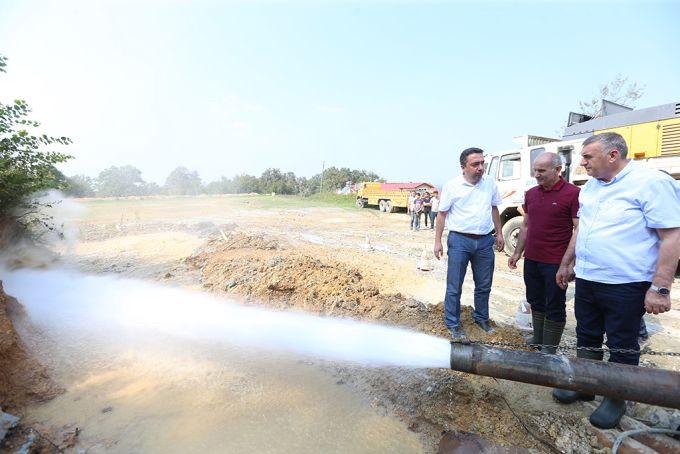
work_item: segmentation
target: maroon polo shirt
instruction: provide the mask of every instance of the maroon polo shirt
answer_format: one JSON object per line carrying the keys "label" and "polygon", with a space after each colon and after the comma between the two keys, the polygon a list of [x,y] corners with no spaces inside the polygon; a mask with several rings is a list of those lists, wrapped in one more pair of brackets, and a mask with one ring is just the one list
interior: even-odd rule
{"label": "maroon polo shirt", "polygon": [[579,188],[561,178],[550,190],[544,190],[540,185],[529,189],[525,195],[524,209],[528,215],[528,226],[524,256],[529,259],[539,262],[551,264],[559,264],[567,248],[571,238],[573,229],[572,219],[577,217],[579,205],[578,200]]}

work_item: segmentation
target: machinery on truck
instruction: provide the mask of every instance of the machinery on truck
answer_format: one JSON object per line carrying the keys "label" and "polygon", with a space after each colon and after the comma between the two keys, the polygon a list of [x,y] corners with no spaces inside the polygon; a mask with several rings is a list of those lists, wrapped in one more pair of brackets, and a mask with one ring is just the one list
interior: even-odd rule
{"label": "machinery on truck", "polygon": [[680,179],[680,102],[673,103],[637,110],[603,100],[599,115],[592,117],[582,114],[570,113],[569,120],[562,139],[558,139],[527,135],[514,138],[519,148],[493,153],[486,157],[486,173],[496,180],[504,202],[499,208],[501,215],[502,231],[505,241],[505,252],[510,255],[514,252],[522,220],[519,208],[523,202],[524,192],[536,184],[533,175],[533,161],[542,153],[548,151],[557,153],[561,158],[563,165],[562,177],[573,184],[582,185],[590,178],[580,164],[582,143],[588,136],[605,132],[617,132],[624,137],[628,145],[630,157],[651,168],[666,172],[676,180]]}
{"label": "machinery on truck", "polygon": [[369,206],[377,206],[380,211],[391,213],[401,208],[406,210],[408,203],[408,196],[411,191],[422,193],[427,191],[431,192],[437,188],[433,185],[427,182],[405,183],[392,183],[370,182],[358,183],[356,202],[357,207],[361,208]]}

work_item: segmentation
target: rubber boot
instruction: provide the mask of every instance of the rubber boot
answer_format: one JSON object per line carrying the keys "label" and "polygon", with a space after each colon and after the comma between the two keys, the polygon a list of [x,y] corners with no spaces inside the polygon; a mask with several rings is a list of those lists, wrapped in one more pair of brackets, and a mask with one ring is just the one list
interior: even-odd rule
{"label": "rubber boot", "polygon": [[604,397],[601,403],[595,411],[591,415],[589,419],[592,425],[602,429],[610,429],[616,427],[619,423],[626,410],[626,401],[609,397]]}
{"label": "rubber boot", "polygon": [[542,338],[544,346],[540,348],[542,353],[551,354],[555,354],[560,343],[566,322],[556,322],[546,318],[544,322],[544,326]]}
{"label": "rubber boot", "polygon": [[[560,403],[569,404],[578,400],[593,401],[595,396],[582,393],[575,391],[561,389],[555,388],[552,393],[554,400]],[[596,360],[601,361],[603,357],[603,352],[601,351],[577,350],[577,358]]]}
{"label": "rubber boot", "polygon": [[532,319],[533,333],[533,337],[526,342],[529,344],[543,344],[545,313],[532,310]]}

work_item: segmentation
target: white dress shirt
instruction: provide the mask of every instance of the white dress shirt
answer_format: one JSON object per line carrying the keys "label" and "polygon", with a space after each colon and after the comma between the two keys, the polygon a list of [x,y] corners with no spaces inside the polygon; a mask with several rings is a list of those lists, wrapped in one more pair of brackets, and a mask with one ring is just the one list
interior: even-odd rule
{"label": "white dress shirt", "polygon": [[439,212],[447,212],[445,226],[450,231],[483,235],[491,232],[494,228],[492,217],[492,206],[497,206],[501,204],[502,200],[495,181],[491,178],[485,175],[474,185],[467,182],[462,175],[446,183],[443,188],[438,209]]}
{"label": "white dress shirt", "polygon": [[614,179],[607,183],[593,178],[586,183],[579,195],[579,228],[576,246],[575,276],[586,280],[609,284],[652,281],[656,269],[660,240],[655,229],[680,227],[680,185],[669,176],[659,171],[647,169],[631,160]]}

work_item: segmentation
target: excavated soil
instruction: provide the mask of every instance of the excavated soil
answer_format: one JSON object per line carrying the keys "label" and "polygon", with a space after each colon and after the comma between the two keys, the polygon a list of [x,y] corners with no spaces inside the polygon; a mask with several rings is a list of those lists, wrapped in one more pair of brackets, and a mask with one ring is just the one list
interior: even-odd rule
{"label": "excavated soil", "polygon": [[14,412],[28,404],[47,400],[57,395],[61,391],[50,379],[45,368],[34,359],[28,355],[13,326],[12,318],[22,316],[22,309],[15,299],[5,293],[0,280],[0,406],[5,411]]}

